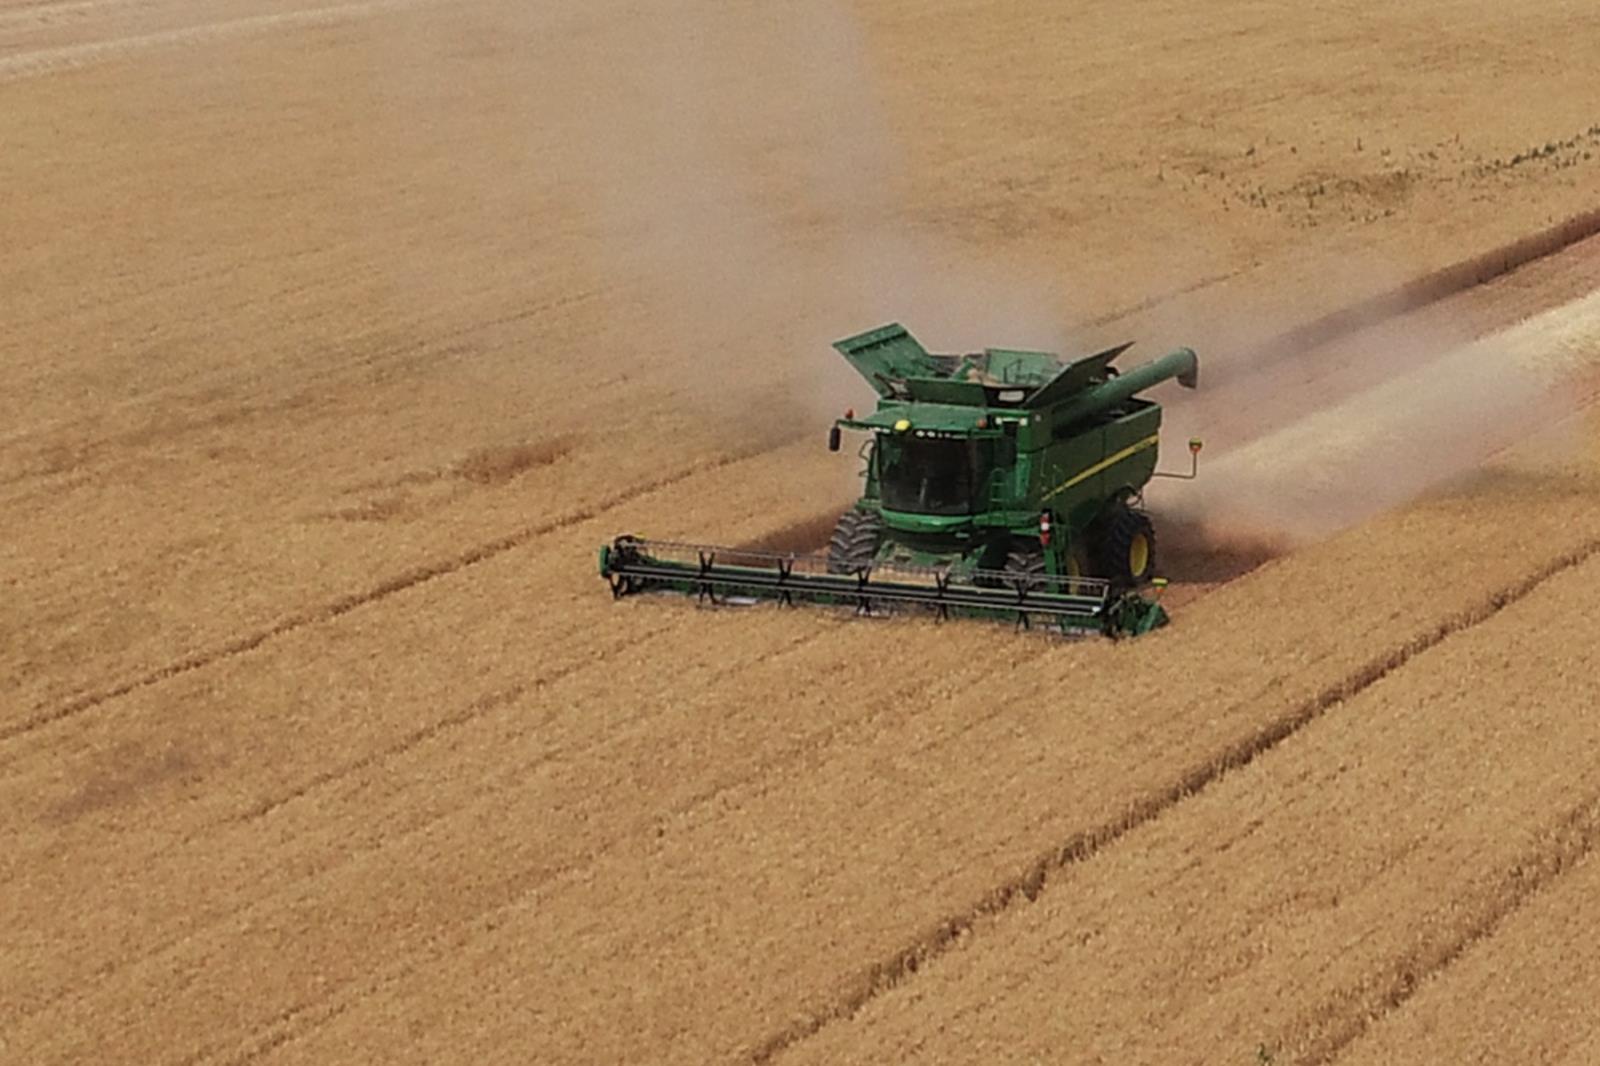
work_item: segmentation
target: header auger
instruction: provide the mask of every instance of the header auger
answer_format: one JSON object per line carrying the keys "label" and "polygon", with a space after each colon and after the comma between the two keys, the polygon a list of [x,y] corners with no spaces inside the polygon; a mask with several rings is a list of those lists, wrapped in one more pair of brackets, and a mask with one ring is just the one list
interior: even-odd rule
{"label": "header auger", "polygon": [[972,616],[1014,620],[1020,626],[1046,625],[1071,633],[1141,634],[1166,623],[1166,612],[1140,590],[1163,584],[1156,577],[1155,530],[1142,508],[1142,490],[1153,476],[1194,477],[1156,473],[1161,407],[1137,394],[1171,378],[1192,389],[1199,382],[1196,353],[1183,348],[1122,374],[1110,364],[1130,346],[1124,345],[1064,364],[1050,353],[990,348],[967,356],[929,354],[901,325],[888,325],[834,345],[878,393],[877,410],[860,419],[850,410],[830,428],[828,446],[838,452],[846,431],[863,433],[864,492],[840,518],[824,554],[795,555],[621,538],[600,550],[600,569],[616,596],[653,589],[672,590],[712,602],[756,599],[837,604],[867,615],[920,606],[939,617]]}

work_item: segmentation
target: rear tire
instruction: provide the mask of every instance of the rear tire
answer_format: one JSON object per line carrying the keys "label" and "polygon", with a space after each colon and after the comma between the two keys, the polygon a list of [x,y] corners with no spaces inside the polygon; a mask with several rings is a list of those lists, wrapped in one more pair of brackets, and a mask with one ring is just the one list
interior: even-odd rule
{"label": "rear tire", "polygon": [[1112,505],[1101,521],[1096,541],[1097,551],[1096,567],[1118,589],[1134,588],[1151,580],[1155,574],[1156,558],[1156,543],[1153,525],[1146,514],[1131,507],[1126,502],[1118,501]]}
{"label": "rear tire", "polygon": [[872,512],[853,509],[841,515],[830,539],[828,553],[828,571],[835,574],[854,574],[872,566],[883,538],[884,527],[880,516]]}

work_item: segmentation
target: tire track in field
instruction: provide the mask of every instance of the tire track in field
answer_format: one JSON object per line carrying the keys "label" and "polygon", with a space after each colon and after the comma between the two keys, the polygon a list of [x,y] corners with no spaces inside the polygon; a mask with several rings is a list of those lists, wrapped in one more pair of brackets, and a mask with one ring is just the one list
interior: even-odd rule
{"label": "tire track in field", "polygon": [[[377,377],[391,375],[395,370],[478,354],[482,349],[476,338],[496,329],[538,321],[557,313],[569,313],[577,306],[598,302],[625,290],[621,284],[612,282],[543,297],[519,309],[462,325],[440,326],[420,319],[399,329],[376,328],[359,332],[338,342],[339,358],[294,368],[295,379],[274,398],[261,392],[262,366],[258,364],[239,369],[209,369],[141,393],[120,397],[98,408],[93,416],[79,415],[9,428],[0,435],[0,449],[10,449],[42,437],[61,435],[96,447],[116,445],[123,434],[105,434],[102,429],[110,417],[162,404],[201,410],[245,396],[266,404],[290,398],[330,395],[346,386],[371,384]],[[177,280],[170,288],[184,288],[221,271],[210,270]],[[285,258],[309,257],[312,253],[299,252]],[[8,476],[0,485],[19,480]]]}
{"label": "tire track in field", "polygon": [[16,0],[12,9],[0,11],[0,26],[9,23],[23,23],[46,24],[61,21],[63,17],[76,17],[108,9],[118,12],[130,9],[146,9],[157,4],[160,0]]}
{"label": "tire track in field", "polygon": [[466,551],[404,571],[376,585],[313,608],[295,612],[274,623],[214,647],[177,660],[116,686],[87,693],[50,709],[35,708],[35,713],[21,722],[0,727],[0,744],[67,720],[154,685],[251,652],[279,637],[337,618],[375,602],[487,561],[539,538],[592,519],[639,496],[655,493],[698,475],[716,471],[799,442],[803,435],[792,433],[756,448],[742,450],[683,467],[640,485],[633,486],[546,521],[478,545]]}
{"label": "tire track in field", "polygon": [[1240,358],[1211,368],[1210,384],[1233,380],[1242,373],[1258,373],[1265,367],[1284,362],[1388,320],[1394,319],[1488,284],[1545,259],[1549,259],[1600,236],[1600,207],[1577,214],[1549,227],[1456,262],[1294,326],[1249,348]]}
{"label": "tire track in field", "polygon": [[278,1048],[294,1040],[301,1027],[316,1028],[335,1019],[349,1008],[349,1002],[325,1002],[297,1006],[284,1011],[267,1026],[249,1039],[233,1053],[218,1061],[212,1052],[201,1051],[185,1058],[180,1066],[196,1066],[209,1060],[219,1062],[225,1066],[246,1066],[265,1057]]}
{"label": "tire track in field", "polygon": [[1541,844],[1500,871],[1463,925],[1436,941],[1421,945],[1388,971],[1379,973],[1358,991],[1342,1013],[1342,1024],[1333,1023],[1300,1060],[1308,1066],[1330,1066],[1350,1045],[1390,1014],[1402,1008],[1428,982],[1439,977],[1480,942],[1491,936],[1506,920],[1595,851],[1600,842],[1600,795],[1596,795],[1567,814]]}
{"label": "tire track in field", "polygon": [[[899,681],[895,698],[868,701],[871,709],[859,717],[846,717],[809,730],[749,765],[712,780],[628,832],[617,834],[581,861],[564,864],[523,885],[518,893],[474,916],[456,923],[450,931],[394,958],[373,974],[326,989],[322,998],[301,1000],[235,1040],[232,1054],[215,1049],[202,1051],[184,1060],[186,1064],[207,1061],[243,1066],[291,1042],[301,1041],[375,992],[395,985],[483,935],[491,935],[504,922],[501,916],[525,903],[528,896],[549,885],[582,875],[587,865],[619,849],[651,822],[659,825],[689,816],[731,791],[771,777],[778,769],[807,759],[849,741],[850,736],[879,732],[883,719],[919,705],[919,696],[950,680],[944,675],[928,675]],[[764,664],[822,639],[823,631],[803,635]],[[979,689],[990,681],[981,668],[975,668],[963,683],[963,690]],[[1047,655],[1053,644],[1039,640],[1028,656],[1034,659]],[[995,708],[986,717],[1004,713],[1002,708]]]}
{"label": "tire track in field", "polygon": [[[438,942],[430,941],[392,959],[378,973],[374,987],[383,987],[416,971],[453,945],[463,944],[499,925],[496,917],[547,885],[563,880],[655,826],[681,818],[732,790],[770,774],[775,768],[822,750],[848,731],[867,729],[906,701],[887,699],[863,718],[831,723],[808,732],[765,758],[714,779],[671,805],[638,818],[622,830],[592,844],[588,852],[519,882],[507,897],[445,927]],[[237,1064],[254,1061],[279,1047],[307,1035],[359,1003],[361,996],[347,990],[365,987],[371,976],[340,982],[321,992],[322,997],[295,1002],[243,1033],[222,1037],[234,1050],[225,1052],[221,1043],[203,1047],[182,1059],[183,1065],[215,1061]],[[100,966],[91,976],[100,981],[169,952],[191,938],[263,903],[253,898],[138,954]],[[399,837],[342,854],[338,860],[275,889],[274,896],[288,892],[293,885],[334,876],[334,872],[377,851],[399,847],[451,814],[441,812],[409,828]],[[760,666],[773,665],[838,631],[820,629],[809,631],[749,658]],[[610,746],[614,735],[607,735],[571,749],[546,753],[501,775],[504,780],[521,781],[531,771],[558,758]],[[31,1017],[82,991],[87,982],[78,982],[21,1017]],[[718,667],[707,678],[708,687],[727,675],[747,669],[751,663],[737,660]],[[937,679],[909,682],[909,694],[925,692]],[[682,613],[672,611],[675,621],[662,624],[661,631],[681,628]],[[576,673],[605,660],[587,660],[567,673]],[[646,712],[642,711],[618,723],[623,727],[637,722]],[[485,802],[485,796],[454,810]],[[495,788],[519,787],[502,781]]]}
{"label": "tire track in field", "polygon": [[[621,642],[533,680],[503,686],[468,702],[463,708],[411,732],[396,741],[336,769],[316,775],[287,792],[264,799],[232,817],[208,823],[146,857],[151,866],[194,844],[201,833],[218,828],[247,826],[349,776],[401,757],[443,734],[512,703],[530,691],[557,684],[582,671],[604,665],[610,657],[625,650],[635,640],[652,640],[683,626],[672,617]],[[236,906],[224,908],[158,942],[145,944],[138,953],[110,959],[17,1016],[21,1021],[51,1008],[92,981],[102,981],[165,952],[254,905],[258,901],[249,898]],[[505,779],[521,779],[529,772],[560,757],[584,752],[608,742],[604,737],[590,745],[544,751],[537,758],[500,774],[489,790],[501,788]],[[385,845],[381,843],[345,849],[337,859],[285,883],[280,889],[325,875]],[[430,815],[407,828],[405,837],[420,832],[475,802],[470,800]],[[773,654],[781,655],[821,637],[814,632]],[[713,683],[741,665],[717,669],[708,680]],[[620,720],[622,725],[630,725],[639,715]],[[267,1027],[283,1022],[282,1015]]]}
{"label": "tire track in field", "polygon": [[[1061,845],[1035,860],[1023,873],[999,885],[966,910],[949,917],[908,947],[868,968],[859,989],[839,999],[828,1008],[767,1037],[756,1046],[750,1061],[767,1065],[834,1022],[850,1020],[876,998],[914,977],[923,964],[942,956],[980,925],[995,919],[1013,906],[1037,900],[1054,874],[1085,861],[1217,782],[1223,777],[1252,763],[1310,724],[1452,636],[1482,624],[1549,581],[1600,554],[1600,539],[1593,539],[1560,556],[1473,607],[1439,623],[1436,627],[1375,659],[1246,739],[1184,774],[1169,787],[1132,802],[1124,815],[1100,826],[1076,833]],[[1394,991],[1398,1003],[1411,994],[1401,981]]]}
{"label": "tire track in field", "polygon": [[[314,792],[334,784],[346,777],[391,761],[455,729],[464,727],[484,715],[516,702],[531,691],[559,683],[579,672],[605,662],[612,655],[630,646],[623,643],[539,677],[505,686],[478,697],[460,709],[408,732],[392,743],[331,769],[315,774],[290,790],[259,801],[232,819],[244,823],[254,822]],[[639,631],[631,640],[652,641],[675,627],[669,620]],[[554,758],[556,753],[547,753],[539,762]]]}
{"label": "tire track in field", "polygon": [[[235,816],[203,827],[147,857],[151,866],[195,842],[199,832],[218,827],[247,826],[349,776],[402,757],[447,732],[512,703],[529,692],[562,682],[589,669],[602,668],[607,661],[639,640],[652,640],[689,625],[676,615],[621,642],[539,678],[503,687],[472,700],[461,710],[410,733],[398,741],[335,770],[318,775],[286,793],[263,800]],[[188,940],[255,906],[260,900],[252,898],[220,910],[160,941],[144,945],[138,953],[108,960],[16,1017],[19,1022],[50,1009],[92,981],[102,981],[166,953]],[[531,773],[560,758],[584,754],[611,743],[610,735],[595,738],[591,743],[543,751],[536,758],[506,770],[490,781],[486,792],[412,823],[398,839],[404,840],[427,831],[433,825],[526,778]],[[314,879],[331,876],[332,872],[396,842],[389,840],[343,849],[335,859],[277,887],[277,892]],[[754,657],[751,661],[772,662],[823,638],[820,629]],[[684,812],[745,780],[742,776],[729,783],[692,796],[680,805]],[[261,1028],[265,1031],[288,1024],[291,1019],[316,1005],[309,1002],[286,1010]],[[713,670],[705,681],[709,686],[749,665],[740,659]],[[593,855],[601,856],[627,836],[625,832],[595,845]],[[564,870],[553,870],[533,883],[528,892],[563,875]],[[615,722],[618,728],[631,726],[644,715],[643,710]],[[659,821],[681,813],[676,807],[656,816]],[[550,719],[548,714],[533,724],[535,730]],[[194,1055],[183,1062],[197,1061]]]}
{"label": "tire track in field", "polygon": [[333,25],[388,11],[431,5],[435,0],[361,0],[305,10],[247,16],[216,22],[29,51],[0,59],[0,83],[55,73],[118,59],[130,54],[159,48],[202,44],[279,29]]}

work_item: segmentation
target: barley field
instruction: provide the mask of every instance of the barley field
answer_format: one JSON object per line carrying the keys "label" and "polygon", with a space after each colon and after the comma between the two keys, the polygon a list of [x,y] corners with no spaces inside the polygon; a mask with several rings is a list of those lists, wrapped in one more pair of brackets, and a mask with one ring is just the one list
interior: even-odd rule
{"label": "barley field", "polygon": [[[1058,4],[958,0],[556,5],[493,0],[0,0],[0,1061],[26,1063],[1410,1063],[1595,1061],[1600,800],[1600,626],[1589,607],[1600,551],[1600,16],[1576,0]],[[596,549],[619,535],[815,549],[858,489],[858,461],[823,447],[831,419],[872,397],[827,344],[895,319],[937,348],[1198,349],[1201,389],[1161,388],[1170,440],[1205,437],[1200,480],[1152,487],[1174,625],[1136,641],[1058,641],[988,625],[612,598],[596,574]]]}

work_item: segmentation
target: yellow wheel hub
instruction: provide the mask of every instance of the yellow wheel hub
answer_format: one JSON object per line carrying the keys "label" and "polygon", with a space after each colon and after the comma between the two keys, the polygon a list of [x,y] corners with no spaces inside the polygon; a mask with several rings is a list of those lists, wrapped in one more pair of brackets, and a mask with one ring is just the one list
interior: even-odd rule
{"label": "yellow wheel hub", "polygon": [[1128,562],[1130,575],[1136,579],[1144,578],[1150,563],[1150,548],[1149,539],[1143,532],[1133,538],[1130,544]]}

